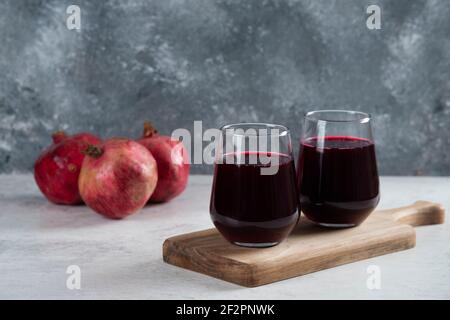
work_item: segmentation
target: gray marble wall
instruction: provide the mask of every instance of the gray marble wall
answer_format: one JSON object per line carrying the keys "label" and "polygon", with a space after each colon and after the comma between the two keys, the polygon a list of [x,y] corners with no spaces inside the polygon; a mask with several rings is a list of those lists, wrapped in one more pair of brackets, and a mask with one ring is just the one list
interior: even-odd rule
{"label": "gray marble wall", "polygon": [[[162,132],[169,133],[176,128],[192,129],[194,120],[202,120],[204,128],[217,127],[229,122],[254,121],[282,123],[291,128],[296,142],[299,137],[303,111],[324,108],[350,108],[373,113],[380,171],[384,174],[405,175],[450,175],[450,0],[362,0],[336,1],[322,0],[140,0],[80,1],[50,0],[45,1],[1,0],[0,8],[0,172],[29,171],[40,150],[50,142],[49,134],[60,128],[72,132],[89,130],[104,137],[122,135],[133,137],[140,135],[142,119],[151,119]],[[377,3],[382,9],[382,30],[369,30],[366,26],[366,6]],[[81,7],[81,30],[77,32],[66,28],[66,7],[75,3]],[[211,172],[211,167],[198,165],[192,169],[197,173]]]}

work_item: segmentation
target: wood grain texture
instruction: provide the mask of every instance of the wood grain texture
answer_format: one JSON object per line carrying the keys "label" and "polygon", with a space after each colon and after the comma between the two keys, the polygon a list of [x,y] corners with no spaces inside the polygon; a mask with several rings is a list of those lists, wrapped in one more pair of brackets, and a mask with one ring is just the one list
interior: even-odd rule
{"label": "wood grain texture", "polygon": [[287,240],[277,246],[263,249],[245,248],[230,244],[214,229],[205,230],[172,237],[166,240],[163,245],[163,258],[165,262],[214,277],[248,287],[254,287],[352,262],[411,248],[415,246],[415,231],[412,226],[443,223],[445,214],[441,205],[425,201],[419,201],[410,206],[374,212],[362,225],[354,228],[340,229],[330,229],[317,226],[303,218]]}

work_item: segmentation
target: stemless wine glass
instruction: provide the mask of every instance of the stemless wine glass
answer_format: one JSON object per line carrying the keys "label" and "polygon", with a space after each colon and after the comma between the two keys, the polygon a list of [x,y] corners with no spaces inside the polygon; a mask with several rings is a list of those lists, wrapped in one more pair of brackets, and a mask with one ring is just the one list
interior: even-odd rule
{"label": "stemless wine glass", "polygon": [[290,134],[286,127],[279,125],[260,123],[227,124],[221,128],[221,138],[216,149],[215,169],[210,204],[210,213],[213,223],[225,239],[234,244],[247,247],[269,247],[277,244],[287,237],[296,224],[299,216],[295,172]]}
{"label": "stemless wine glass", "polygon": [[330,227],[351,227],[361,224],[375,208],[379,201],[379,181],[374,144],[371,127],[371,118],[369,114],[355,111],[334,110],[309,111],[305,116],[298,163],[298,178],[299,200],[302,211],[308,219],[320,225]]}

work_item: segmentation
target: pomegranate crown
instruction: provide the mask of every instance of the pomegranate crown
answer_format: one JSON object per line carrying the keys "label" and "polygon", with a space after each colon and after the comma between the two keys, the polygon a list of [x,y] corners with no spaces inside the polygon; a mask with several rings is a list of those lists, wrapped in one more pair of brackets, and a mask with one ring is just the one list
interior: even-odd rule
{"label": "pomegranate crown", "polygon": [[98,158],[103,154],[103,151],[101,147],[90,144],[89,144],[81,151],[84,155],[92,157],[97,159]]}
{"label": "pomegranate crown", "polygon": [[158,132],[153,126],[150,122],[147,121],[145,122],[144,123],[143,137],[145,138],[148,138],[156,135]]}
{"label": "pomegranate crown", "polygon": [[66,139],[67,138],[67,134],[62,130],[61,130],[54,132],[52,135],[52,139],[54,143],[55,144],[56,144]]}

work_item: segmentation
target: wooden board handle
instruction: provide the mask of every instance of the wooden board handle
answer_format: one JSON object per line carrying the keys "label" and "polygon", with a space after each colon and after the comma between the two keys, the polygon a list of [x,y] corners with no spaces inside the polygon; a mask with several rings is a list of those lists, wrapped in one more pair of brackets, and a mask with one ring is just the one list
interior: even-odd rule
{"label": "wooden board handle", "polygon": [[418,201],[411,205],[393,209],[382,210],[378,211],[379,214],[383,214],[398,222],[415,226],[425,225],[440,224],[444,223],[445,217],[445,211],[444,207],[440,204],[422,200]]}

